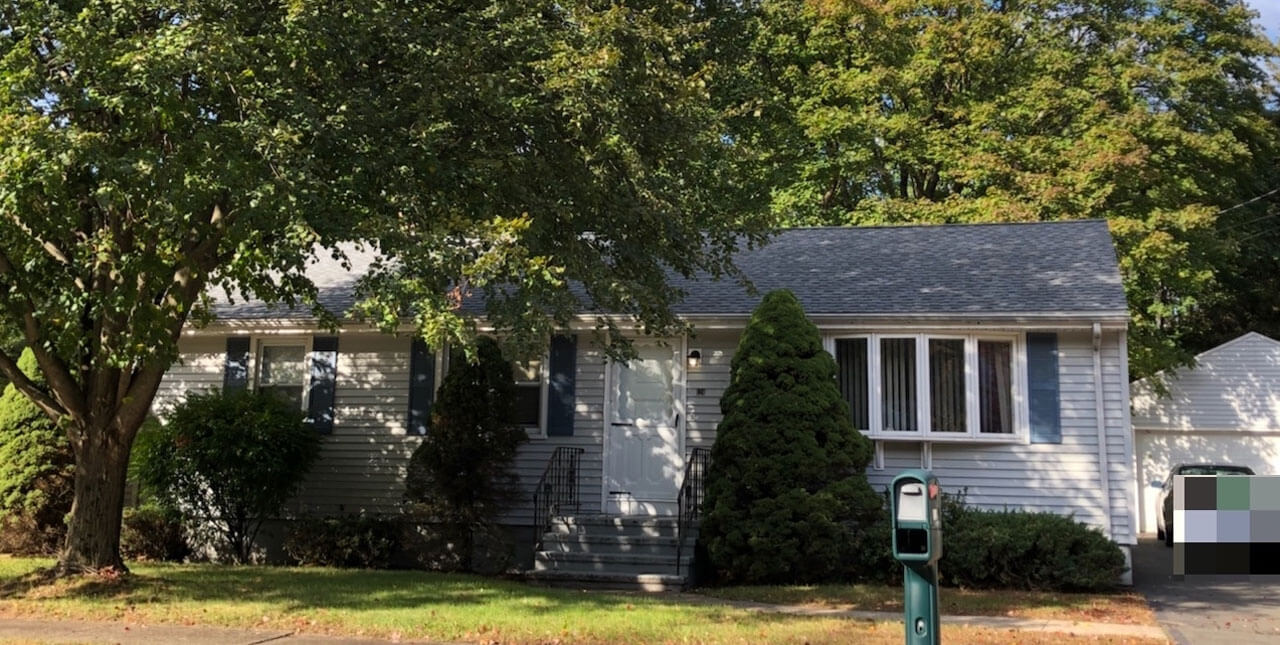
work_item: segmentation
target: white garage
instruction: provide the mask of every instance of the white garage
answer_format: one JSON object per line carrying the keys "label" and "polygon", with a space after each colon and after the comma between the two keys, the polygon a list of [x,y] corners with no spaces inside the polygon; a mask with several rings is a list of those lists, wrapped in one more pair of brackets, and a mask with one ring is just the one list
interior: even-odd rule
{"label": "white garage", "polygon": [[1159,397],[1153,384],[1144,379],[1131,385],[1132,415],[1141,531],[1155,532],[1155,498],[1172,465],[1180,463],[1224,463],[1249,466],[1258,474],[1280,475],[1280,341],[1252,332],[1203,353],[1197,357],[1195,366],[1163,373],[1168,395]]}

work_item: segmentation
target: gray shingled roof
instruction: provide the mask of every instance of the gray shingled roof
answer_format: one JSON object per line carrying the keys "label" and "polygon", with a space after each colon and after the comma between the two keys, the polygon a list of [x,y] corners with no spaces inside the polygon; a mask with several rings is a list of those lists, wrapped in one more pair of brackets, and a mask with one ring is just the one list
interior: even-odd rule
{"label": "gray shingled roof", "polygon": [[[825,227],[782,230],[761,248],[741,252],[735,261],[761,294],[780,287],[794,291],[809,314],[864,316],[961,314],[965,316],[1034,314],[1125,315],[1126,302],[1112,240],[1104,220],[1060,222],[884,227]],[[673,309],[681,315],[749,314],[760,300],[732,281],[674,278],[674,284],[687,291],[687,297]],[[354,283],[371,255],[359,254],[348,272],[326,256],[308,271],[321,290],[321,301],[330,311],[343,312],[352,306]],[[307,310],[293,311],[252,302],[229,305],[223,302],[214,311],[222,319],[305,318]]]}

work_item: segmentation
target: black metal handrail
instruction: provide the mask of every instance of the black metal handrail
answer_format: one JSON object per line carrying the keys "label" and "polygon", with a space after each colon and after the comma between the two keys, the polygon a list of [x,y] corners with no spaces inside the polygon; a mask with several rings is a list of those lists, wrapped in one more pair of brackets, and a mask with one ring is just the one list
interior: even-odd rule
{"label": "black metal handrail", "polygon": [[680,574],[682,563],[682,555],[686,530],[700,517],[701,509],[705,496],[706,474],[711,461],[711,453],[710,448],[691,448],[687,457],[685,469],[677,500],[678,516],[676,535],[676,573]]}
{"label": "black metal handrail", "polygon": [[579,483],[580,459],[584,452],[584,448],[557,447],[550,458],[534,491],[535,551],[541,546],[544,534],[550,530],[555,517],[569,510],[576,513],[580,507]]}

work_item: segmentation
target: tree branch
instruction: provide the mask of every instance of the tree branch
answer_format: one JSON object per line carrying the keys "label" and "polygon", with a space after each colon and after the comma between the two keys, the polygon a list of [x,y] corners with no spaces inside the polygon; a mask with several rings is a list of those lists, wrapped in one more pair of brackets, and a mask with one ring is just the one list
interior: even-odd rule
{"label": "tree branch", "polygon": [[[79,423],[85,419],[86,412],[81,390],[64,362],[47,351],[44,346],[38,323],[35,317],[35,306],[30,297],[24,292],[18,317],[22,320],[24,337],[45,376],[54,397],[58,402],[64,415],[70,416],[73,421]],[[15,284],[21,283],[21,279],[13,265],[4,252],[0,250],[0,274],[10,276]]]}
{"label": "tree branch", "polygon": [[0,370],[18,390],[26,396],[56,423],[66,414],[65,409],[53,398],[27,377],[21,370],[13,359],[7,353],[0,350]]}

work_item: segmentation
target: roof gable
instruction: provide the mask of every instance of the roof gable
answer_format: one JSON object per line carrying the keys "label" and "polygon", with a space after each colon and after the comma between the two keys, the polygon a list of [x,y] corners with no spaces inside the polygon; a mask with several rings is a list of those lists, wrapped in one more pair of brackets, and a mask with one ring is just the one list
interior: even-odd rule
{"label": "roof gable", "polygon": [[1280,342],[1256,332],[1250,332],[1197,355],[1195,366],[1161,372],[1158,376],[1163,378],[1168,389],[1168,396],[1160,397],[1149,379],[1136,380],[1131,386],[1132,422],[1135,428],[1179,430],[1252,431],[1280,431]]}

